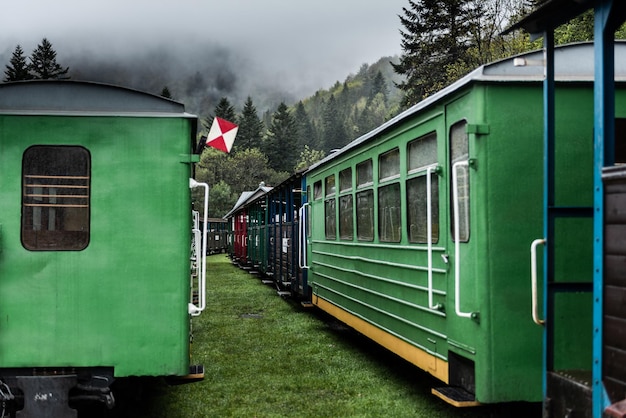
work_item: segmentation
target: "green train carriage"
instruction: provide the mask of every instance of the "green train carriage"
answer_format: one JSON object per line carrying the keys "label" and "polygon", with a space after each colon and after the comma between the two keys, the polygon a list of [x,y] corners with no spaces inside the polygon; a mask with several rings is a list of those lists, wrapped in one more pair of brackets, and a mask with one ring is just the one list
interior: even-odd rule
{"label": "green train carriage", "polygon": [[[543,167],[542,80],[541,51],[485,65],[321,161],[306,172],[309,223],[307,241],[308,278],[314,304],[446,383],[432,393],[457,406],[518,401],[542,401],[542,330],[533,323],[532,304],[541,303],[541,292],[532,301],[530,244],[543,233]],[[557,49],[556,58],[556,137],[568,139],[557,143],[555,205],[563,207],[591,207],[593,189],[592,168],[593,120],[593,45],[577,44]],[[592,330],[591,293],[579,292],[556,301],[566,314],[559,318],[559,348],[555,357],[562,369],[586,368],[591,361],[591,339],[579,336]],[[592,270],[592,219],[574,216],[557,221],[556,227],[565,238],[555,246],[557,282],[584,282]],[[616,118],[626,118],[626,90],[619,84],[616,93]],[[616,50],[617,70],[624,71],[626,44],[618,44]]]}
{"label": "green train carriage", "polygon": [[[40,81],[0,84],[0,227],[0,379],[24,405],[18,416],[75,416],[77,411],[67,406],[70,389],[74,400],[98,398],[110,405],[114,403],[108,386],[116,379],[131,376],[190,377],[190,314],[198,314],[202,306],[192,305],[190,278],[191,207],[190,184],[197,119],[176,102],[127,89],[93,83],[62,81]],[[2,390],[3,401],[10,401],[11,396]]]}

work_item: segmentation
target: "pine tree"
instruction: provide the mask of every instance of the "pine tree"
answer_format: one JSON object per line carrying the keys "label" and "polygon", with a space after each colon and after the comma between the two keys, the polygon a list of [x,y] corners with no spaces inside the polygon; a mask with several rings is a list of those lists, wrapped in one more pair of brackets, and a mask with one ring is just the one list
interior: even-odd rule
{"label": "pine tree", "polygon": [[474,18],[478,15],[481,4],[480,0],[409,0],[409,8],[403,8],[404,16],[400,16],[401,22],[405,29],[401,34],[402,38],[401,43],[403,53],[398,64],[392,64],[396,73],[406,76],[406,80],[397,85],[405,94],[404,104],[408,106],[418,102],[424,98],[440,89],[449,83],[446,74],[447,68],[459,64],[465,66],[468,59],[467,51],[470,46],[471,33],[476,30]]}
{"label": "pine tree", "polygon": [[272,116],[272,120],[265,141],[265,145],[263,149],[268,158],[270,167],[277,171],[285,171],[290,172],[296,163],[297,156],[295,140],[297,136],[297,130],[294,117],[290,113],[288,108],[284,102],[281,102],[276,111]]}
{"label": "pine tree", "polygon": [[213,122],[214,117],[219,117],[228,121],[235,123],[236,119],[236,115],[234,107],[230,103],[227,97],[222,97],[216,106],[214,110],[214,115],[207,118],[204,121],[205,128],[209,130]]}
{"label": "pine tree", "polygon": [[33,78],[29,71],[29,67],[23,50],[20,45],[17,45],[14,51],[10,60],[10,64],[6,66],[5,74],[6,76],[3,81],[7,82],[16,81],[29,80]]}
{"label": "pine tree", "polygon": [[323,122],[322,120],[325,140],[324,150],[329,151],[343,147],[347,142],[348,138],[343,123],[343,119],[340,115],[336,99],[332,94],[324,106]]}
{"label": "pine tree", "polygon": [[370,102],[379,94],[381,94],[386,104],[388,97],[388,91],[385,79],[381,71],[379,70],[372,81],[371,89],[369,93],[368,102]]}
{"label": "pine tree", "polygon": [[160,96],[165,98],[172,99],[172,96],[170,91],[168,87],[166,85],[162,90]]}
{"label": "pine tree", "polygon": [[44,37],[42,41],[32,53],[30,59],[30,70],[33,74],[35,79],[68,79],[70,76],[66,76],[69,71],[69,67],[63,68],[56,60],[56,52],[53,48],[51,43]]}
{"label": "pine tree", "polygon": [[260,149],[263,132],[265,127],[261,120],[250,96],[248,96],[243,108],[242,113],[238,120],[239,127],[235,144],[233,151],[237,151],[255,147]]}
{"label": "pine tree", "polygon": [[296,104],[294,115],[295,123],[297,131],[297,152],[301,153],[307,146],[312,149],[318,149],[320,148],[314,126],[309,117],[302,101],[301,101]]}

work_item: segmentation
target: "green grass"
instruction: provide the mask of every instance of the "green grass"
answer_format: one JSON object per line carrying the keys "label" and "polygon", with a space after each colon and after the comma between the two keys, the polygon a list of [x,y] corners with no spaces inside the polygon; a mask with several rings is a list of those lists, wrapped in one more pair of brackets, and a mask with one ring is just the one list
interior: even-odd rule
{"label": "green grass", "polygon": [[205,364],[205,378],[202,382],[178,386],[168,386],[159,381],[147,382],[140,393],[133,381],[134,397],[119,400],[119,407],[108,416],[157,417],[336,417],[453,417],[477,418],[491,416],[487,408],[455,409],[430,394],[430,388],[437,383],[433,378],[315,309],[305,310],[293,301],[281,299],[272,288],[261,283],[260,279],[234,267],[225,255],[209,257],[207,287],[207,308],[199,318],[194,319],[194,341],[192,347],[192,362]]}

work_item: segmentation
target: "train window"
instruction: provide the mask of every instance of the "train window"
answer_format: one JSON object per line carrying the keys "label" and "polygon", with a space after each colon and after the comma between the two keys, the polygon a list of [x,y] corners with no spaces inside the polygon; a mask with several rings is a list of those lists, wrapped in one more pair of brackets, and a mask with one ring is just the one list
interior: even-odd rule
{"label": "train window", "polygon": [[21,238],[23,246],[30,250],[83,250],[89,243],[90,219],[90,154],[85,148],[74,146],[33,146],[24,151],[22,165],[22,203]]}
{"label": "train window", "polygon": [[340,239],[347,240],[353,240],[353,199],[352,194],[348,194],[340,197],[339,200],[339,229]]}
{"label": "train window", "polygon": [[322,189],[322,184],[321,180],[314,183],[314,198],[315,200],[319,199],[323,196]]}
{"label": "train window", "polygon": [[[467,121],[461,121],[450,127],[450,173],[451,189],[450,200],[451,232],[454,240],[455,234],[455,228],[459,227],[459,242],[468,242],[470,234],[470,222],[469,218],[470,196],[470,189],[469,168],[468,164],[469,156],[469,141],[466,129]],[[451,192],[456,188],[457,192],[458,208],[459,218],[457,223],[454,214],[454,193]],[[456,170],[456,185],[453,184],[454,172]]]}
{"label": "train window", "polygon": [[373,190],[366,190],[356,194],[357,231],[357,239],[363,241],[372,241],[374,237],[374,205]]}
{"label": "train window", "polygon": [[349,168],[342,170],[339,174],[340,192],[351,190],[352,186],[352,172],[351,168]]}
{"label": "train window", "polygon": [[335,175],[331,175],[325,178],[325,196],[330,196],[335,194]]}
{"label": "train window", "polygon": [[379,180],[385,180],[399,176],[400,172],[400,166],[399,149],[397,148],[379,156]]}
{"label": "train window", "polygon": [[[407,220],[407,228],[408,238],[411,243],[428,243],[428,190],[427,173],[426,168],[436,166],[437,162],[437,137],[435,131],[410,142],[407,147],[408,153],[407,163],[409,172],[420,176],[407,180],[406,186]],[[435,173],[431,173],[431,238],[432,242],[437,242],[439,235],[439,211],[438,178]]]}
{"label": "train window", "polygon": [[336,239],[336,219],[335,204],[335,200],[336,199],[332,198],[325,201],[325,235],[326,239],[332,239],[332,240]]}
{"label": "train window", "polygon": [[[420,176],[407,181],[406,191],[407,209],[407,229],[409,241],[413,243],[427,243],[428,220],[427,203],[427,176]],[[439,210],[438,179],[437,174],[431,173],[431,239],[433,243],[438,242],[439,236]]]}
{"label": "train window", "polygon": [[422,169],[430,165],[437,163],[437,137],[435,131],[413,141],[408,144],[408,169],[409,173]]}
{"label": "train window", "polygon": [[401,213],[400,184],[394,183],[387,186],[378,188],[378,229],[380,241],[389,242],[399,242],[401,238]]}
{"label": "train window", "polygon": [[373,173],[372,160],[370,159],[360,163],[356,165],[357,175],[357,187],[362,187],[374,184],[373,183]]}

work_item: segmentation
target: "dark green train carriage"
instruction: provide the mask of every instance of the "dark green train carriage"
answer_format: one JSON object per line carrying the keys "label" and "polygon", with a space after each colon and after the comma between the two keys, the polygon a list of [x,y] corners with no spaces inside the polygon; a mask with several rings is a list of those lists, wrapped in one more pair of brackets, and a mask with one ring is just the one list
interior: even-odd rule
{"label": "dark green train carriage", "polygon": [[[189,314],[198,312],[190,303],[190,268],[191,216],[190,179],[197,117],[185,113],[183,105],[159,97],[117,87],[81,82],[44,81],[0,84],[0,318],[0,377],[18,399],[22,393],[25,406],[20,416],[36,416],[44,408],[50,416],[71,416],[75,411],[66,407],[69,389],[79,387],[71,394],[113,403],[108,388],[114,379],[130,376],[188,376],[190,372]],[[41,399],[40,393],[52,394]]]}
{"label": "dark green train carriage", "polygon": [[[306,174],[310,221],[307,240],[308,278],[314,304],[446,383],[433,393],[456,405],[542,400],[542,330],[533,323],[533,307],[543,302],[541,291],[531,292],[531,243],[543,234],[543,183],[542,52],[537,52],[483,66],[310,168]],[[557,154],[555,206],[564,207],[589,207],[593,198],[592,160],[593,128],[593,45],[577,44],[556,49],[556,118]],[[566,314],[559,317],[559,352],[554,356],[562,368],[573,370],[589,366],[592,357],[591,339],[580,335],[591,332],[591,295],[582,291],[555,301]],[[592,219],[574,216],[556,222],[562,239],[554,248],[556,282],[584,282],[592,272]],[[615,94],[618,125],[626,118],[626,92],[620,83]],[[616,46],[617,81],[624,81],[626,44]]]}

